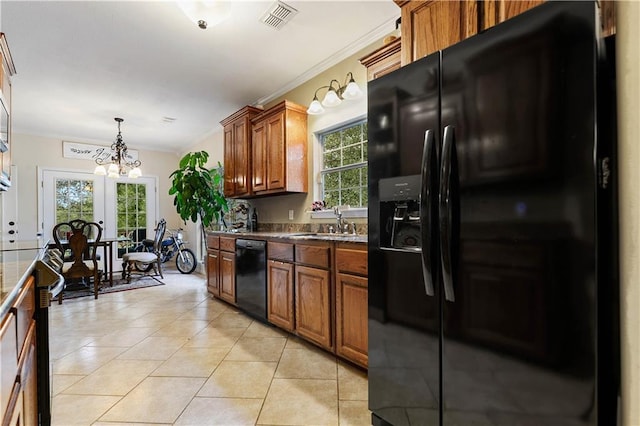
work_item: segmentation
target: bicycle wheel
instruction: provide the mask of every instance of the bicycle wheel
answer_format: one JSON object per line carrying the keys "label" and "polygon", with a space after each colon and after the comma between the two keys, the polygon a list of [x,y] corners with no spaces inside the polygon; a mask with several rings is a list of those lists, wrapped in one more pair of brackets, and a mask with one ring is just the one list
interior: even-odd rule
{"label": "bicycle wheel", "polygon": [[189,249],[182,248],[182,253],[177,253],[176,258],[176,264],[177,268],[181,273],[185,274],[189,274],[193,272],[197,266],[195,254]]}

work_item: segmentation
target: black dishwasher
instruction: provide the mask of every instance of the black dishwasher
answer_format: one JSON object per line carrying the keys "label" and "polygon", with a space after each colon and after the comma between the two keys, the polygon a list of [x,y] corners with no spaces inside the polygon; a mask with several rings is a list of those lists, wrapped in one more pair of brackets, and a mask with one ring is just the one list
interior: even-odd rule
{"label": "black dishwasher", "polygon": [[238,307],[251,316],[265,322],[267,321],[267,296],[266,273],[266,242],[254,240],[236,239],[236,300]]}

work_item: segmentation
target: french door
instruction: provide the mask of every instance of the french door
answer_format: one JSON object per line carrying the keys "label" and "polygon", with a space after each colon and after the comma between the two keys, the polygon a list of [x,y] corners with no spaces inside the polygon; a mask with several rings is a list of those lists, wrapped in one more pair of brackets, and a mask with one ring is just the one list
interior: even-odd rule
{"label": "french door", "polygon": [[[40,212],[41,216],[41,231],[46,239],[52,239],[52,230],[56,223],[78,218],[99,223],[103,228],[103,238],[128,237],[131,241],[113,244],[113,259],[121,258],[122,254],[133,249],[138,242],[146,237],[151,237],[157,221],[157,179],[150,177],[109,179],[92,173],[51,169],[41,169],[42,192]],[[114,266],[118,266],[121,262],[114,262]]]}
{"label": "french door", "polygon": [[113,255],[115,259],[120,259],[124,253],[131,251],[145,238],[152,239],[154,235],[154,229],[157,223],[156,204],[156,178],[148,177],[142,177],[134,179],[123,177],[117,179],[106,179],[105,197],[108,201],[105,213],[106,221],[112,225],[114,232],[111,237],[125,237],[130,241],[114,243],[114,251]]}
{"label": "french door", "polygon": [[104,204],[105,200],[104,193],[104,177],[95,175],[91,173],[44,169],[42,173],[43,200],[41,209],[42,215],[41,230],[45,239],[52,239],[52,230],[56,223],[68,221],[74,219],[81,219],[98,223],[103,227],[103,236],[107,235],[109,227],[105,220]]}

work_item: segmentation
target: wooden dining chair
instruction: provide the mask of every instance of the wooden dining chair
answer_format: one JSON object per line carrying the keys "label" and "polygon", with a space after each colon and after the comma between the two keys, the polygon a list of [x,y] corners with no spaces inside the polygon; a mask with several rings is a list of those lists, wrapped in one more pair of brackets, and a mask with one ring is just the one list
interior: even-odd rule
{"label": "wooden dining chair", "polygon": [[[79,220],[72,220],[74,221],[58,223],[53,230],[53,237],[57,248],[62,253],[65,260],[61,272],[65,280],[65,289],[72,280],[93,278],[93,285],[94,295],[97,300],[99,288],[101,272],[98,267],[97,250],[102,234],[102,228],[98,223]],[[62,303],[64,289],[58,297],[58,302]]]}

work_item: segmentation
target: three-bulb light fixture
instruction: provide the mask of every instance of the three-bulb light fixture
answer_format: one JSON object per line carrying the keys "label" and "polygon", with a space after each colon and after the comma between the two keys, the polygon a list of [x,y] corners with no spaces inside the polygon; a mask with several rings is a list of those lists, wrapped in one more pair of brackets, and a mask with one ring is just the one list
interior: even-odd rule
{"label": "three-bulb light fixture", "polygon": [[[339,81],[334,79],[326,86],[322,86],[315,91],[313,100],[306,112],[311,115],[318,115],[325,112],[325,107],[334,107],[340,105],[343,100],[351,100],[356,99],[362,96],[362,91],[356,83],[353,76],[352,72],[348,72],[345,78],[345,83],[341,86]],[[318,92],[323,89],[328,89],[322,102],[319,101],[318,96]]]}
{"label": "three-bulb light fixture", "polygon": [[[106,158],[100,157],[96,158],[95,162],[99,165],[94,169],[94,174],[103,176],[106,175],[111,178],[118,178],[122,175],[128,175],[129,178],[139,178],[142,174],[140,169],[141,161],[130,159],[128,155],[128,149],[126,145],[123,141],[120,128],[121,124],[124,120],[117,117],[113,119],[118,123],[118,134],[115,142],[111,146],[112,155]],[[107,169],[105,169],[105,164],[109,164]]]}

